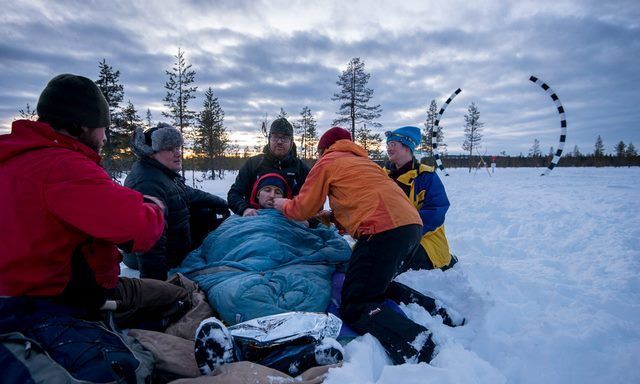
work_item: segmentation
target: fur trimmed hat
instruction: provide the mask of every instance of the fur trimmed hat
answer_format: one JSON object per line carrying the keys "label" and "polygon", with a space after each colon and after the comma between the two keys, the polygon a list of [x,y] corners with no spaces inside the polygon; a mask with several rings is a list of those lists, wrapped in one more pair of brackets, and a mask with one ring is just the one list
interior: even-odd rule
{"label": "fur trimmed hat", "polygon": [[289,121],[285,118],[278,118],[271,123],[269,131],[269,135],[276,134],[280,134],[286,136],[293,137],[293,127]]}
{"label": "fur trimmed hat", "polygon": [[351,135],[349,131],[343,128],[335,126],[331,128],[324,133],[321,137],[318,143],[317,148],[319,150],[327,149],[337,141],[345,139],[348,140],[352,140]]}
{"label": "fur trimmed hat", "polygon": [[46,121],[51,119],[68,124],[75,124],[89,128],[110,127],[110,115],[108,103],[97,85],[91,80],[85,77],[71,74],[61,74],[51,79],[40,95],[38,101],[36,109],[39,117]]}
{"label": "fur trimmed hat", "polygon": [[416,146],[419,146],[421,141],[421,132],[419,128],[414,126],[405,126],[392,131],[388,131],[384,133],[387,138],[386,142],[397,141],[401,143],[410,149],[412,153],[415,151]]}
{"label": "fur trimmed hat", "polygon": [[141,127],[135,129],[131,141],[131,147],[134,153],[140,157],[149,156],[163,150],[171,150],[183,146],[183,139],[179,130],[168,124],[160,122],[157,126],[144,131]]}

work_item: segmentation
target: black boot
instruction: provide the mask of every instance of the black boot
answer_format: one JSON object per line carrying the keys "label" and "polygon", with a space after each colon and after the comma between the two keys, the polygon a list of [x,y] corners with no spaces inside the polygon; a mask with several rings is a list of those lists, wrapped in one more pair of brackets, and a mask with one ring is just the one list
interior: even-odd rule
{"label": "black boot", "polygon": [[430,313],[431,316],[440,315],[443,319],[443,324],[453,327],[464,325],[466,321],[464,318],[454,321],[445,309],[437,305],[434,299],[423,294],[401,283],[392,280],[386,292],[386,297],[399,303],[401,302],[405,304],[415,303],[421,306]]}
{"label": "black boot", "polygon": [[198,367],[203,375],[210,375],[219,366],[223,364],[237,361],[238,358],[237,349],[232,336],[226,326],[219,320],[213,317],[202,321],[196,332],[195,345],[195,356]]}

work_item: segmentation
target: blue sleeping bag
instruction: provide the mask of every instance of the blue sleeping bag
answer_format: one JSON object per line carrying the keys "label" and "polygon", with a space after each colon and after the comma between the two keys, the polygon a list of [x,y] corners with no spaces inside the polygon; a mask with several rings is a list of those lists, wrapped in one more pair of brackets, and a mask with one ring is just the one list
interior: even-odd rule
{"label": "blue sleeping bag", "polygon": [[349,260],[351,253],[348,243],[333,229],[324,228],[312,229],[287,219],[277,210],[265,209],[258,211],[260,215],[252,217],[232,216],[206,237],[201,247],[193,251],[185,258],[180,267],[170,271],[174,273],[179,272],[196,282],[207,295],[210,303],[224,321],[231,325],[259,317],[293,311],[325,312],[331,293],[331,278],[338,265]]}

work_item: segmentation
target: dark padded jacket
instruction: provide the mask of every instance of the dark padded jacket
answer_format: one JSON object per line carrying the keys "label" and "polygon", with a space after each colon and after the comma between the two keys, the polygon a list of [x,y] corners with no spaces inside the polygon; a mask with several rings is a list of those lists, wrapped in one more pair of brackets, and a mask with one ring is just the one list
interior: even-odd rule
{"label": "dark padded jacket", "polygon": [[150,251],[138,255],[138,267],[140,271],[140,277],[166,280],[168,269],[178,266],[187,254],[193,247],[190,225],[190,209],[197,207],[207,207],[220,214],[228,214],[228,207],[226,201],[220,197],[187,186],[181,176],[152,158],[144,157],[134,164],[124,183],[125,186],[147,195],[155,196],[162,200],[166,207],[165,215],[166,221],[166,227],[162,236]]}
{"label": "dark padded jacket", "polygon": [[241,215],[246,208],[251,208],[250,201],[253,185],[258,178],[267,173],[277,173],[284,177],[291,188],[294,196],[298,194],[300,189],[305,181],[310,169],[297,155],[295,144],[292,144],[292,148],[289,154],[283,159],[276,158],[271,152],[268,145],[265,146],[262,154],[250,157],[240,170],[234,183],[229,190],[227,198],[230,209],[236,214]]}

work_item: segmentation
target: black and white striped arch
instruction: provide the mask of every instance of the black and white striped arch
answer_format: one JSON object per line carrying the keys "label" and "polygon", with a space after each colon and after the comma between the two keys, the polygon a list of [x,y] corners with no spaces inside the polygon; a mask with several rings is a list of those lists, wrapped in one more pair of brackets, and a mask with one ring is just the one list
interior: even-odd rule
{"label": "black and white striped arch", "polygon": [[[450,103],[462,90],[459,88],[453,92],[443,105],[439,111],[434,123],[434,132],[437,132],[437,127],[439,127],[439,123],[441,119],[443,114]],[[449,176],[448,172],[445,169],[442,163],[442,159],[436,141],[433,141],[432,144],[433,152],[437,167],[443,172],[445,176]]]}
{"label": "black and white striped arch", "polygon": [[566,140],[567,128],[567,124],[565,115],[565,111],[556,93],[545,83],[535,76],[531,76],[529,80],[535,83],[541,87],[551,98],[554,102],[556,106],[558,113],[560,117],[560,126],[561,130],[558,148],[550,164],[546,170],[540,175],[542,176],[547,175],[558,163],[563,152],[563,150]]}

